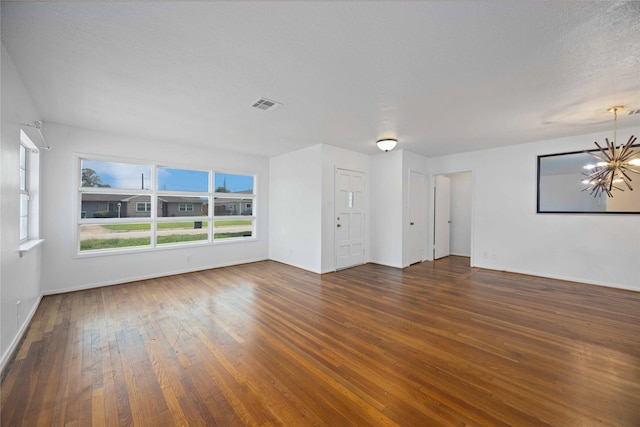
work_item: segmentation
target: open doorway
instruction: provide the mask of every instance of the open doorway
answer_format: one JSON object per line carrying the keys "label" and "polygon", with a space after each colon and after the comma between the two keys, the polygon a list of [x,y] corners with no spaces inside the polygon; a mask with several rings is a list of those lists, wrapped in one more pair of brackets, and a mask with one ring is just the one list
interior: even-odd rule
{"label": "open doorway", "polygon": [[471,257],[472,251],[472,191],[473,177],[471,171],[441,174],[435,176],[433,220],[433,259],[437,259],[452,255]]}

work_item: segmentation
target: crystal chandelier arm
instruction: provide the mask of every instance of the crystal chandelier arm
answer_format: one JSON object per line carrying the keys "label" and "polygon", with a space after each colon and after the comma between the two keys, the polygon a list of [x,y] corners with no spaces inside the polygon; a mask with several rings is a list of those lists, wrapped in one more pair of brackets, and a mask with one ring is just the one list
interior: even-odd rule
{"label": "crystal chandelier arm", "polygon": [[632,148],[632,146],[635,142],[637,138],[632,135],[631,136],[626,144],[622,147],[622,151],[620,155],[620,157],[622,157],[630,153],[633,153]]}
{"label": "crystal chandelier arm", "polygon": [[631,182],[632,180],[626,174],[623,170],[618,170],[618,176],[620,176],[620,177],[626,185],[630,191],[633,191],[633,188],[631,186]]}
{"label": "crystal chandelier arm", "polygon": [[607,162],[611,160],[611,157],[609,152],[610,150],[609,144],[607,139],[607,151],[596,142],[594,142],[600,151],[602,153],[603,157],[599,157],[599,155],[595,153],[589,152],[588,153],[594,157],[603,161]]}
{"label": "crystal chandelier arm", "polygon": [[608,189],[610,192],[613,188],[613,181],[615,178],[615,169],[607,169],[606,177],[605,179],[608,184]]}
{"label": "crystal chandelier arm", "polygon": [[615,145],[615,141],[610,142],[607,137],[605,139],[608,149],[608,156],[610,160],[612,160],[616,158],[617,150]]}
{"label": "crystal chandelier arm", "polygon": [[607,158],[605,153],[605,157],[602,156],[596,153],[588,152],[586,153],[590,155],[593,157],[598,160],[603,162],[607,162],[608,160],[608,156]]}

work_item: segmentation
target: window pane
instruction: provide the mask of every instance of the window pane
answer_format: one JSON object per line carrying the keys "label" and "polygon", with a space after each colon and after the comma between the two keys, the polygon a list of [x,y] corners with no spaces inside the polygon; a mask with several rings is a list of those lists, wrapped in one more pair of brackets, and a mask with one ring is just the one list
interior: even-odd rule
{"label": "window pane", "polygon": [[181,222],[159,222],[157,225],[157,243],[160,245],[164,244],[181,243],[195,241],[208,241],[208,221],[183,221]]}
{"label": "window pane", "polygon": [[28,238],[28,217],[20,217],[20,240],[24,240]]}
{"label": "window pane", "polygon": [[251,237],[253,230],[253,220],[249,219],[239,219],[237,220],[216,220],[214,223],[214,240],[232,238]]}
{"label": "window pane", "polygon": [[151,189],[151,167],[146,165],[140,165],[121,163],[86,160],[81,160],[81,187],[104,187],[124,189]]}
{"label": "window pane", "polygon": [[172,196],[158,195],[158,211],[160,217],[198,216],[208,216],[208,211],[209,199],[206,197],[192,197]]}
{"label": "window pane", "polygon": [[253,199],[226,198],[214,197],[214,216],[234,216],[238,215],[245,216],[252,216],[253,206]]}
{"label": "window pane", "polygon": [[26,150],[24,146],[20,144],[20,164],[19,168],[20,178],[20,190],[23,191],[27,191],[26,178]]}
{"label": "window pane", "polygon": [[80,251],[107,249],[112,249],[136,247],[150,246],[150,223],[129,223],[127,224],[121,224],[81,225],[80,230]]}
{"label": "window pane", "polygon": [[20,190],[23,191],[27,191],[26,180],[26,170],[22,169],[20,169]]}
{"label": "window pane", "polygon": [[177,169],[162,167],[158,167],[158,190],[167,191],[180,191],[203,192],[208,192],[209,172],[192,170]]}
{"label": "window pane", "polygon": [[224,193],[247,194],[253,194],[254,188],[254,176],[237,175],[220,173],[215,173],[215,180],[214,184],[215,192]]}
{"label": "window pane", "polygon": [[19,239],[23,240],[28,238],[28,225],[29,219],[28,215],[29,209],[29,196],[25,194],[20,194],[20,228]]}
{"label": "window pane", "polygon": [[99,194],[94,194],[82,193],[81,210],[81,218],[116,218],[139,217],[151,217],[151,197],[147,195]]}
{"label": "window pane", "polygon": [[136,213],[142,213],[151,212],[151,203],[149,202],[140,201],[136,201]]}
{"label": "window pane", "polygon": [[20,216],[28,216],[28,212],[29,196],[26,194],[20,194]]}
{"label": "window pane", "polygon": [[21,143],[20,148],[20,169],[26,169],[26,148]]}

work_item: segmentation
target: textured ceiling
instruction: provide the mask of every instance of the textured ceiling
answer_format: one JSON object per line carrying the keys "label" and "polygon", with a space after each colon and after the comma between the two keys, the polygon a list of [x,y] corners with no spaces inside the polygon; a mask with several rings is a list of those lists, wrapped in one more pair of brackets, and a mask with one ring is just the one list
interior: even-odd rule
{"label": "textured ceiling", "polygon": [[[382,137],[398,137],[400,147],[428,157],[611,129],[613,118],[605,109],[613,104],[640,108],[640,3],[604,1],[451,1],[377,1],[249,2],[1,2],[1,38],[45,121],[183,144],[205,145],[260,155],[275,155],[322,142],[365,153],[376,153],[375,140]],[[261,96],[283,103],[281,109],[263,111],[250,107]],[[619,128],[640,125],[640,115],[619,118]]]}

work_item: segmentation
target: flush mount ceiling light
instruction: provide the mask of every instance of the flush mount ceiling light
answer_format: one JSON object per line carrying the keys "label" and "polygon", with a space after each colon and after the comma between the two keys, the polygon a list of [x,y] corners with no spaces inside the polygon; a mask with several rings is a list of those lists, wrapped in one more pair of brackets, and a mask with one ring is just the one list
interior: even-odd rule
{"label": "flush mount ceiling light", "polygon": [[397,139],[381,139],[376,142],[377,145],[379,149],[384,151],[387,152],[391,150],[395,147],[397,143]]}
{"label": "flush mount ceiling light", "polygon": [[632,191],[630,173],[640,174],[640,153],[632,148],[637,138],[632,135],[629,139],[626,144],[618,146],[616,141],[617,125],[617,111],[622,109],[624,106],[614,106],[607,110],[614,113],[614,138],[612,142],[605,138],[606,144],[606,148],[601,147],[596,141],[595,143],[599,152],[595,153],[589,151],[585,151],[599,161],[597,163],[587,165],[583,168],[590,170],[590,172],[582,174],[587,177],[581,182],[589,186],[582,191],[589,191],[591,196],[598,197],[605,193],[608,197],[613,197],[612,191],[615,189],[623,192],[623,189],[613,184],[624,182],[627,188]]}

